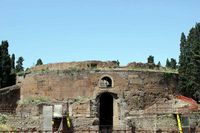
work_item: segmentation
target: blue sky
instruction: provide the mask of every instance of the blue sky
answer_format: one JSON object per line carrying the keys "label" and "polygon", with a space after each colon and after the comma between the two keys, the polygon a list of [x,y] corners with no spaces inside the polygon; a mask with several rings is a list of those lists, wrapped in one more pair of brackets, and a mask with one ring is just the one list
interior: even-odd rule
{"label": "blue sky", "polygon": [[153,54],[156,64],[159,60],[164,65],[167,58],[174,58],[178,59],[179,53],[179,43],[181,31],[187,34],[190,28],[200,21],[200,1],[198,0],[0,0],[0,40],[8,40],[10,45],[9,48],[10,54],[15,53],[16,57],[23,56],[25,60],[24,65],[25,67],[29,67],[33,66],[38,58],[42,58],[44,63],[65,62],[72,61],[95,60],[119,60],[121,65],[125,65],[129,62],[135,61],[140,62],[146,62],[148,56]]}

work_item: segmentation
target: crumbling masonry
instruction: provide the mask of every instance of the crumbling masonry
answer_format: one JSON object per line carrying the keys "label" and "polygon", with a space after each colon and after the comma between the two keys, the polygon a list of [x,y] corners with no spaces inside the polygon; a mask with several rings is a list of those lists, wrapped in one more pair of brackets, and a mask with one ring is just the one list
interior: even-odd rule
{"label": "crumbling masonry", "polygon": [[[144,71],[132,69],[131,64],[127,67],[119,68],[117,62],[88,61],[84,62],[61,63],[44,65],[31,68],[31,71],[22,77],[18,77],[18,83],[21,88],[21,99],[24,99],[38,97],[44,97],[50,100],[44,105],[57,104],[65,105],[67,109],[65,110],[69,116],[73,125],[74,129],[101,129],[105,128],[120,129],[126,129],[133,128],[137,130],[142,129],[155,131],[159,130],[177,129],[177,123],[172,111],[174,111],[172,106],[175,106],[174,96],[177,88],[178,76],[176,73],[168,73],[157,71]],[[41,113],[36,115],[42,115],[41,111],[37,111]],[[144,67],[148,67],[148,65],[144,65]]]}

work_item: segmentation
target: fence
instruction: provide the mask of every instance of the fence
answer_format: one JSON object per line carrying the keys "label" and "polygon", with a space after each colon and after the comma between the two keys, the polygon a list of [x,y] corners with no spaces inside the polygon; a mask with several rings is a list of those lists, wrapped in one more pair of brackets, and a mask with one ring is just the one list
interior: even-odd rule
{"label": "fence", "polygon": [[[58,131],[54,132],[49,130],[16,130],[4,131],[0,131],[2,133],[179,133],[179,131],[177,130],[162,130],[160,129],[156,131],[154,130],[150,130],[140,129],[136,130],[132,129],[120,130],[100,130],[102,131],[98,130],[90,129],[84,129],[86,130],[81,130],[65,131]],[[197,130],[193,130],[189,132],[186,133],[200,133],[200,129],[195,129]]]}
{"label": "fence", "polygon": [[[178,129],[177,127],[173,129],[170,130],[166,129],[159,129],[159,127],[158,126],[156,130],[142,129],[135,129],[117,130],[102,130],[100,131],[96,129],[97,130],[92,129],[88,129],[85,127],[87,129],[82,130],[79,130],[75,129],[72,131],[60,131],[58,132],[60,133],[179,133]],[[0,133],[33,133],[41,133],[39,132],[44,133],[44,132],[47,133],[51,132],[53,131],[43,130],[36,129],[32,130],[26,130],[22,129],[24,130],[16,130],[4,131],[0,131]],[[144,115],[146,114],[148,116],[152,114],[171,114],[172,111],[165,111],[169,108],[156,108],[156,110],[153,110],[148,112],[144,112],[143,116]],[[9,116],[9,112],[15,116],[13,117],[20,118],[16,120],[20,120],[20,119],[22,116],[17,115],[15,111],[16,110],[11,107],[9,108],[0,108],[0,113],[8,113]],[[190,129],[190,133],[200,133],[200,128],[196,129]],[[193,112],[189,112],[189,114],[194,114],[192,113],[199,114],[200,114],[200,109],[199,111]],[[142,114],[135,114],[137,116]],[[55,133],[59,133],[57,132],[55,132]],[[157,117],[159,117],[158,115]]]}
{"label": "fence", "polygon": [[0,109],[0,113],[2,113],[15,114],[16,113],[16,109],[14,107],[10,108],[6,108],[2,107]]}

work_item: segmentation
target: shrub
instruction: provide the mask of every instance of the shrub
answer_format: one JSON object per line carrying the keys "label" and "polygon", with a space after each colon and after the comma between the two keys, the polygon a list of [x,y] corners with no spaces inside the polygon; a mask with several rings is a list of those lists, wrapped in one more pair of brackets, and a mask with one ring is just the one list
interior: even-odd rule
{"label": "shrub", "polygon": [[0,124],[6,124],[7,120],[7,115],[4,114],[0,114]]}

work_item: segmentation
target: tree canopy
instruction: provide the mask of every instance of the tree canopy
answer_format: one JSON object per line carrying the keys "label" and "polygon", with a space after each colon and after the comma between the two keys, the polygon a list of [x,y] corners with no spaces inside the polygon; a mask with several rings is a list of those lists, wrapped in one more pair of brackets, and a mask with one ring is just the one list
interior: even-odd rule
{"label": "tree canopy", "polygon": [[13,55],[11,59],[9,53],[8,48],[9,46],[8,41],[2,41],[0,47],[0,88],[1,88],[13,85],[15,84],[16,76],[16,74],[12,72],[13,66],[11,65],[15,65],[13,63],[14,57]]}
{"label": "tree canopy", "polygon": [[172,58],[171,59],[170,61],[167,57],[166,63],[166,67],[172,69],[177,69],[177,64],[176,59]]}
{"label": "tree canopy", "polygon": [[36,66],[41,65],[43,65],[43,63],[42,59],[39,58],[36,63]]}
{"label": "tree canopy", "polygon": [[154,64],[154,56],[150,55],[147,60],[147,63],[151,63]]}
{"label": "tree canopy", "polygon": [[179,67],[179,91],[185,95],[193,98],[199,101],[200,99],[200,57],[200,23],[198,23],[192,28],[191,29],[187,37],[187,39],[184,33],[181,34],[180,45]]}
{"label": "tree canopy", "polygon": [[168,58],[167,57],[166,63],[166,67],[169,68],[171,67],[171,64]]}
{"label": "tree canopy", "polygon": [[16,72],[19,72],[24,71],[23,62],[24,61],[23,57],[20,56],[17,61],[16,64],[17,62],[16,67]]}

